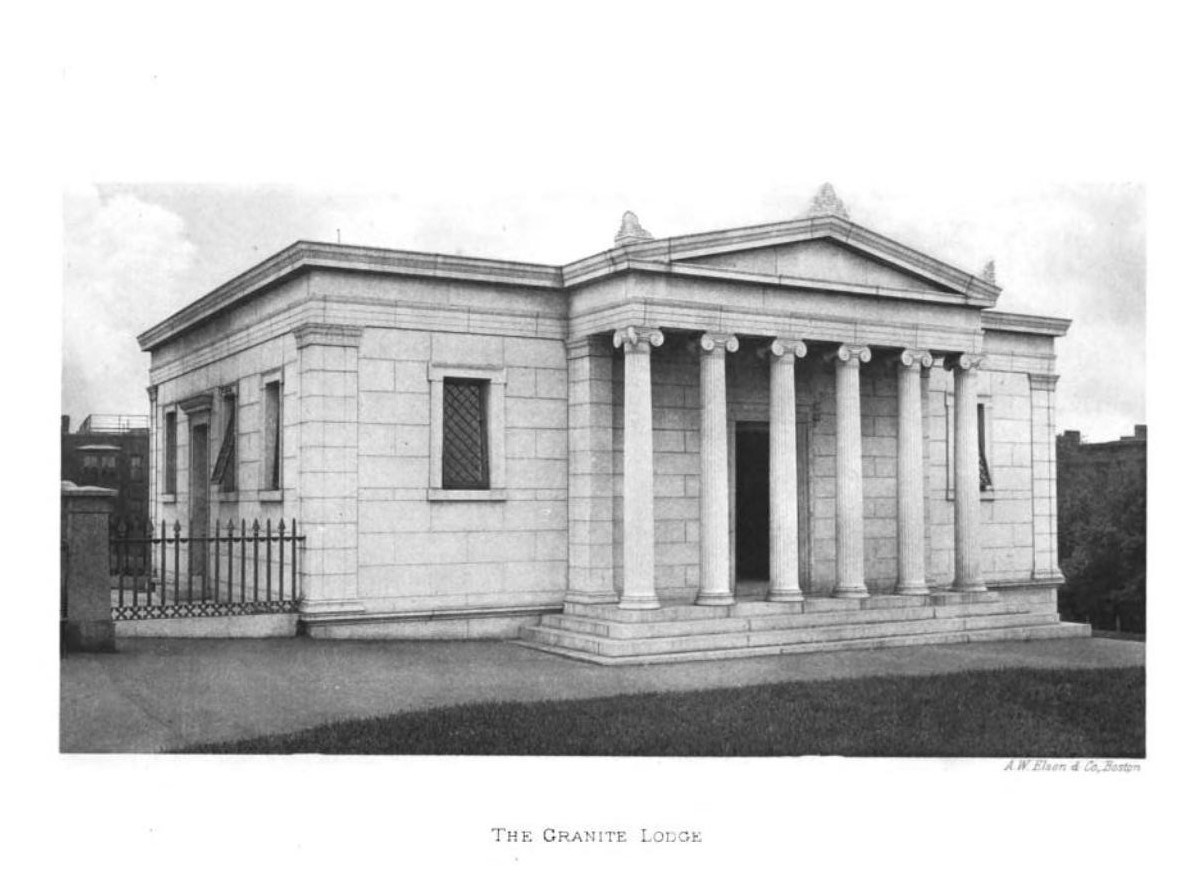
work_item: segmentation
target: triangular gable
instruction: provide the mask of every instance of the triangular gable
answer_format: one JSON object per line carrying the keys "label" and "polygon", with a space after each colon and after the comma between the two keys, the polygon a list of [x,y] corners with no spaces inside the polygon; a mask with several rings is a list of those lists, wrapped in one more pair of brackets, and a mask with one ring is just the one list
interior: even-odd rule
{"label": "triangular gable", "polygon": [[669,265],[685,272],[699,268],[716,276],[732,271],[740,275],[793,282],[820,282],[832,288],[849,285],[859,290],[879,290],[952,296],[975,306],[993,307],[1001,290],[993,283],[881,235],[844,218],[828,215],[769,224],[639,242],[564,267],[568,284],[635,265],[634,261]]}
{"label": "triangular gable", "polygon": [[947,285],[903,271],[867,254],[857,252],[830,239],[816,239],[794,243],[686,258],[682,263],[752,273],[885,288],[953,292]]}

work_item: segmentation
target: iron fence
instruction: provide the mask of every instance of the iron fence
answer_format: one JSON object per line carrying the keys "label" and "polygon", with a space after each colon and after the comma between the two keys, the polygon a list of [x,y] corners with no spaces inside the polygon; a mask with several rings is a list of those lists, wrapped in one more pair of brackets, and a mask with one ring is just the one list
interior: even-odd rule
{"label": "iron fence", "polygon": [[289,527],[282,518],[274,528],[271,521],[214,521],[212,533],[184,534],[180,521],[147,524],[138,530],[120,521],[113,529],[112,550],[116,566],[112,583],[112,619],[131,620],[228,616],[295,612],[299,598],[299,567],[305,536],[298,532],[295,518]]}

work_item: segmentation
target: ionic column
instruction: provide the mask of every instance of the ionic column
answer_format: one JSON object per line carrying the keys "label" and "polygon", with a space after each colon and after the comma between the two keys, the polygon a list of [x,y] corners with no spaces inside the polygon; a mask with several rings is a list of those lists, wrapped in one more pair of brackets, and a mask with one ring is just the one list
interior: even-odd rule
{"label": "ionic column", "polygon": [[864,580],[862,455],[859,366],[871,359],[871,350],[864,346],[844,344],[835,352],[837,426],[836,465],[836,583],[832,596],[858,598],[868,596]]}
{"label": "ionic column", "polygon": [[944,364],[954,372],[955,431],[954,437],[955,487],[955,569],[954,590],[965,592],[981,592],[986,590],[980,567],[979,512],[980,478],[978,444],[977,371],[983,359],[982,355],[965,354],[947,358]]}
{"label": "ionic column", "polygon": [[650,351],[665,342],[661,330],[629,326],[613,333],[614,346],[624,348],[624,407],[625,423],[624,427],[623,558],[623,589],[618,606],[627,609],[659,609],[654,583],[653,453]]}
{"label": "ionic column", "polygon": [[926,351],[906,349],[897,357],[898,403],[897,515],[898,576],[895,592],[902,595],[924,595],[928,593],[925,575],[924,477],[923,428],[923,409],[921,393],[921,370],[932,366],[932,356]]}
{"label": "ionic column", "polygon": [[795,373],[796,359],[807,355],[805,342],[785,339],[775,339],[769,348],[770,372],[770,579],[767,600],[778,602],[801,601],[798,559],[798,502],[796,424],[796,394]]}
{"label": "ionic column", "polygon": [[727,416],[725,354],[739,348],[738,338],[732,334],[705,333],[696,342],[700,360],[700,586],[696,602],[701,605],[729,605],[735,602],[731,587],[728,517]]}

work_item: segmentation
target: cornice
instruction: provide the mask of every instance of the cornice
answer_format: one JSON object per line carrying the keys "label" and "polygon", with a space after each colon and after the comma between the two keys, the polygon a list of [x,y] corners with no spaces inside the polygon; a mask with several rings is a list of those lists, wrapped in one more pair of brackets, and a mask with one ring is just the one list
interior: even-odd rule
{"label": "cornice", "polygon": [[984,310],[982,314],[982,323],[984,330],[1032,334],[1061,337],[1067,334],[1072,322],[1069,318],[1062,318],[1004,312],[993,310]]}
{"label": "cornice", "polygon": [[697,264],[630,259],[620,268],[633,271],[764,285],[873,297],[878,297],[947,304],[976,304],[964,296],[950,293],[893,287],[856,284],[835,281],[775,274],[763,274]]}
{"label": "cornice", "polygon": [[[298,241],[203,296],[137,337],[142,350],[151,350],[176,337],[211,316],[237,304],[266,289],[310,269],[358,271],[379,274],[479,282],[558,291],[631,270],[948,304],[962,303],[986,309],[994,305],[1000,293],[1000,287],[842,218],[829,215],[645,241],[621,246],[560,266],[305,241]],[[938,289],[922,290],[867,286],[806,278],[748,273],[694,262],[706,256],[815,239],[830,239],[936,284]],[[1022,319],[1051,321],[1055,318],[1023,318],[1019,315],[1000,315],[994,328],[1007,329],[1010,321]]]}
{"label": "cornice", "polygon": [[263,289],[277,284],[307,269],[346,270],[431,278],[469,280],[531,288],[558,289],[563,286],[560,268],[552,266],[406,251],[299,241],[224,284],[138,336],[140,350],[150,350],[177,336],[208,317],[244,300]]}

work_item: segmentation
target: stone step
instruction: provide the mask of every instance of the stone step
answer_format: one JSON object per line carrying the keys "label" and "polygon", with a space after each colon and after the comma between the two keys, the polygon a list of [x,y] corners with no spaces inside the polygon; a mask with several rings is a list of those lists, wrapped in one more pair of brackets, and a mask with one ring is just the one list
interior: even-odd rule
{"label": "stone step", "polygon": [[603,665],[642,665],[761,657],[804,653],[926,645],[956,644],[989,641],[1052,639],[1090,637],[1090,625],[1058,622],[1054,624],[1028,625],[969,631],[958,631],[924,634],[879,636],[840,641],[766,645],[727,649],[695,650],[657,654],[614,656],[603,655],[527,639],[515,641],[518,645],[580,661]]}
{"label": "stone step", "polygon": [[697,606],[690,603],[665,605],[658,609],[648,610],[621,609],[614,603],[587,604],[567,602],[564,606],[564,614],[622,622],[667,621],[712,618],[728,618],[733,607],[723,606],[717,607]]}
{"label": "stone step", "polygon": [[[999,615],[1030,612],[1028,604],[996,602],[947,607],[931,607],[927,606],[893,609],[860,609],[843,612],[803,613],[786,610],[779,612],[746,613],[730,617],[698,618],[670,621],[633,621],[623,622],[566,613],[544,616],[542,626],[616,639],[630,639],[715,633],[730,633],[761,630],[898,621],[914,621],[932,618],[954,618],[975,615]],[[760,604],[770,608],[779,604]]]}
{"label": "stone step", "polygon": [[691,634],[630,638],[617,638],[544,625],[523,628],[524,639],[605,656],[646,655],[685,652],[740,649],[765,646],[846,641],[871,637],[957,632],[1019,626],[1054,625],[1060,620],[1055,613],[1013,613],[1002,615],[868,622],[738,631],[703,631]]}
{"label": "stone step", "polygon": [[564,608],[565,614],[625,623],[681,621],[756,615],[779,615],[787,613],[847,613],[860,610],[881,609],[916,608],[931,606],[957,606],[998,604],[1002,601],[996,592],[988,592],[981,594],[933,594],[926,596],[877,595],[861,598],[807,597],[800,601],[786,602],[769,602],[762,600],[743,600],[728,606],[699,606],[691,602],[668,604],[652,610],[620,609],[616,603],[585,604],[568,602]]}

